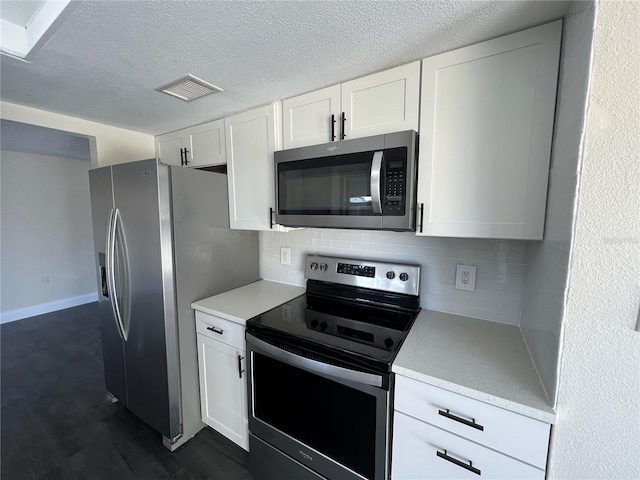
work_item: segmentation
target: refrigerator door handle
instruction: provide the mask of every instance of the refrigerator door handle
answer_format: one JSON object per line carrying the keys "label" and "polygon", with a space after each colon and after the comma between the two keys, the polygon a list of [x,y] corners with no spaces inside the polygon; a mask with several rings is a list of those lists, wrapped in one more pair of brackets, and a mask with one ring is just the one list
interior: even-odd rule
{"label": "refrigerator door handle", "polygon": [[[121,293],[120,298],[115,294],[114,303],[117,313],[117,319],[122,337],[124,341],[128,341],[128,328],[129,318],[123,319],[123,312],[128,317],[129,305],[121,305],[121,300],[128,304],[130,297],[130,285],[127,248],[122,225],[120,210],[116,207],[114,215],[112,239],[113,237],[113,264],[117,260],[119,267],[119,271],[125,271],[124,285],[116,285],[115,278],[115,269],[112,269],[114,292],[116,291],[116,286],[120,287]],[[122,246],[123,259],[120,255],[117,245],[118,241]]]}
{"label": "refrigerator door handle", "polygon": [[118,334],[122,340],[125,340],[119,320],[119,314],[116,296],[115,283],[115,209],[111,209],[107,228],[106,249],[106,271],[108,296],[112,311],[114,320]]}

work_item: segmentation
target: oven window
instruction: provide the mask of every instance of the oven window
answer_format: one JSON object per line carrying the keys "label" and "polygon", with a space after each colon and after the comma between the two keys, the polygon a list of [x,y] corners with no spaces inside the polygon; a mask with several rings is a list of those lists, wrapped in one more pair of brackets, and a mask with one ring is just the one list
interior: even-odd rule
{"label": "oven window", "polygon": [[253,373],[254,416],[259,419],[322,453],[363,476],[370,479],[375,477],[375,444],[376,398],[365,393],[254,352]]}
{"label": "oven window", "polygon": [[373,215],[371,196],[371,168],[374,152],[348,155],[348,161],[342,156],[278,163],[278,181],[279,213],[285,215]]}

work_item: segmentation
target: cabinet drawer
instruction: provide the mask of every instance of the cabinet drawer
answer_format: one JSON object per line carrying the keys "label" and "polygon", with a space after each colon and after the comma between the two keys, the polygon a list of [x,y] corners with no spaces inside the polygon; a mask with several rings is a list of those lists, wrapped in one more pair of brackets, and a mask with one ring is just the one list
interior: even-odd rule
{"label": "cabinet drawer", "polygon": [[196,332],[219,341],[231,346],[244,350],[246,349],[244,335],[245,327],[237,323],[198,311],[196,311]]}
{"label": "cabinet drawer", "polygon": [[396,411],[394,419],[394,428],[392,462],[392,480],[467,479],[507,479],[511,480],[524,479],[544,479],[544,471],[519,461],[463,438],[422,422]]}
{"label": "cabinet drawer", "polygon": [[398,375],[396,376],[395,409],[406,414],[514,457],[544,470],[546,464],[550,425],[485,403]]}

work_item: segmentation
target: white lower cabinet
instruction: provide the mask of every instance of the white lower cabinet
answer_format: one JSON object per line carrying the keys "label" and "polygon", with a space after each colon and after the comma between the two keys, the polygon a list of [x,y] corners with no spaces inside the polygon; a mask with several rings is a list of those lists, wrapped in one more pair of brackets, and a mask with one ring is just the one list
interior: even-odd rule
{"label": "white lower cabinet", "polygon": [[392,480],[460,479],[475,478],[506,479],[544,479],[550,431],[550,424],[399,375],[396,379],[392,456]]}
{"label": "white lower cabinet", "polygon": [[392,476],[394,480],[464,479],[486,478],[511,480],[520,479],[544,479],[544,471],[483,446],[418,420],[396,411],[394,421]]}
{"label": "white lower cabinet", "polygon": [[248,429],[247,390],[245,374],[246,360],[246,348],[243,335],[244,327],[233,322],[200,312],[196,312],[198,359],[202,421],[246,450],[248,450]]}

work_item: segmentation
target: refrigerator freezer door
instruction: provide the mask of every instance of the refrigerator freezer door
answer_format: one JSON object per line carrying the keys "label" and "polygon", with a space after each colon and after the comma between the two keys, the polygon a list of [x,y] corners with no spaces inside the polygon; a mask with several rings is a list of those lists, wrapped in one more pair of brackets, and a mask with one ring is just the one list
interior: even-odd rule
{"label": "refrigerator freezer door", "polygon": [[[177,437],[181,432],[180,386],[173,272],[168,168],[154,159],[112,166],[113,178],[114,205],[119,214],[116,230],[120,245],[117,249],[121,272],[128,270],[128,286],[121,283],[119,294],[124,298],[129,295],[129,309],[123,317],[128,337],[124,343],[128,394],[128,408],[140,418],[169,439]],[[121,282],[127,275],[122,273]]]}
{"label": "refrigerator freezer door", "polygon": [[106,390],[127,406],[127,392],[125,368],[124,346],[112,310],[110,298],[110,293],[106,287],[107,267],[106,257],[107,247],[107,232],[109,228],[113,206],[111,167],[105,167],[89,171],[92,215],[93,220],[95,253],[96,257],[98,290],[98,303],[102,335],[105,382]]}

